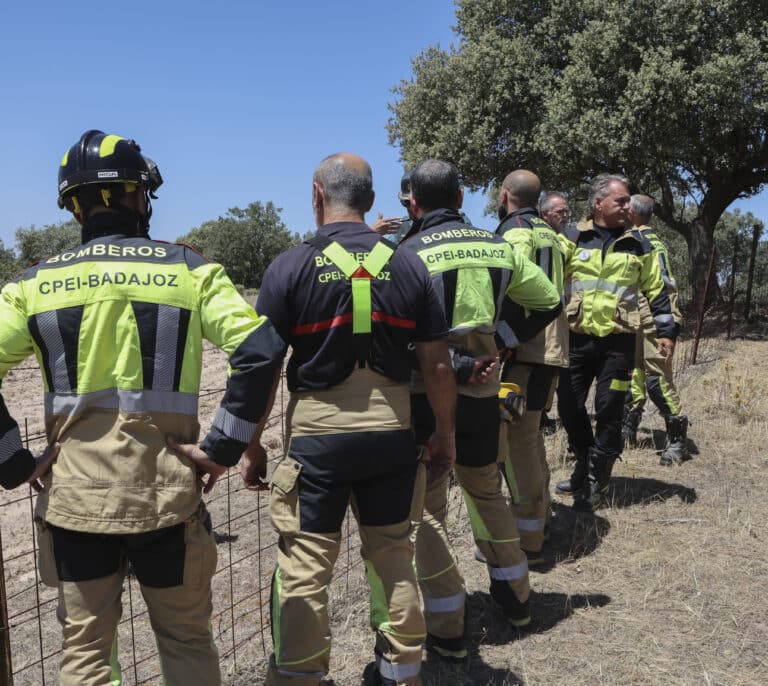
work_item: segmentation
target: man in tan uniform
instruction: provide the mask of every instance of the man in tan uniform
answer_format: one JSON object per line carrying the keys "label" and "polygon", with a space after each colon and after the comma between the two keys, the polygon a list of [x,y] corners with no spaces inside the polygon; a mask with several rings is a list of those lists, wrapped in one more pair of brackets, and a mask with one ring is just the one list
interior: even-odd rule
{"label": "man in tan uniform", "polygon": [[[349,503],[358,522],[364,561],[371,593],[371,623],[376,635],[373,662],[364,671],[366,685],[420,685],[421,647],[426,635],[413,566],[412,526],[421,516],[425,475],[410,423],[409,382],[412,345],[423,371],[437,420],[429,445],[432,468],[449,469],[455,459],[454,424],[456,389],[445,339],[447,329],[442,308],[426,270],[417,257],[390,244],[362,222],[374,199],[370,166],[355,154],[343,153],[324,159],[315,171],[312,196],[318,235],[280,255],[266,272],[256,307],[272,316],[276,328],[293,349],[286,373],[291,394],[287,420],[287,455],[272,475],[270,513],[279,536],[278,563],[272,587],[272,627],[274,650],[267,679],[268,685],[317,686],[329,669],[331,640],[328,624],[327,591],[340,547],[342,522]],[[264,451],[251,455],[245,457],[245,483],[256,485],[265,470]]]}
{"label": "man in tan uniform", "polygon": [[[559,369],[568,365],[568,322],[563,310],[558,317],[532,339],[513,350],[502,371],[502,381],[515,383],[522,388],[526,401],[525,413],[502,423],[499,460],[504,464],[504,472],[510,492],[510,500],[520,533],[521,545],[532,567],[543,562],[542,550],[546,528],[550,515],[549,474],[543,437],[539,429],[543,410],[551,403]],[[541,188],[540,179],[528,170],[516,170],[507,175],[501,188],[499,214],[502,220],[496,232],[544,271],[562,299],[563,294],[564,250],[554,229],[538,215],[535,207]]]}

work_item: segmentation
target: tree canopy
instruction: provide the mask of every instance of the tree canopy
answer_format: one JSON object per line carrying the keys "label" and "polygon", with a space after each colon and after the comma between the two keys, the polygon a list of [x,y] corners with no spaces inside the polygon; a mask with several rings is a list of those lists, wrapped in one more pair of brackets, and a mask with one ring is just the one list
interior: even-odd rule
{"label": "tree canopy", "polygon": [[257,201],[249,204],[245,209],[235,207],[228,210],[226,215],[203,223],[177,240],[190,245],[210,258],[222,264],[233,282],[248,288],[259,287],[265,270],[276,256],[301,240],[290,233],[280,217],[281,210],[270,201],[265,204]]}
{"label": "tree canopy", "polygon": [[498,183],[509,170],[522,167],[538,171],[547,189],[574,190],[598,172],[625,172],[637,188],[655,197],[657,215],[687,241],[695,286],[701,289],[717,220],[734,200],[757,193],[768,180],[768,4],[763,0],[637,0],[628,4],[605,0],[460,0],[457,4],[457,45],[445,51],[431,46],[413,60],[413,77],[399,84],[388,127],[391,142],[400,146],[402,157],[410,166],[427,157],[439,157],[456,162],[471,189]]}
{"label": "tree canopy", "polygon": [[81,239],[81,226],[72,218],[68,221],[46,225],[40,228],[33,225],[28,227],[21,227],[16,230],[16,247],[18,255],[18,265],[20,270],[31,264],[60,253],[77,246]]}

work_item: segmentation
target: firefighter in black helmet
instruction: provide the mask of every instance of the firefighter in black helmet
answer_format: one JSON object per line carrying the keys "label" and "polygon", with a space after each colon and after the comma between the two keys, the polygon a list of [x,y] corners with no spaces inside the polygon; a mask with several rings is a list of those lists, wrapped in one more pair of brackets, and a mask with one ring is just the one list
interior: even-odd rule
{"label": "firefighter in black helmet", "polygon": [[[28,480],[40,491],[36,505],[41,581],[58,589],[58,616],[62,624],[63,650],[59,677],[61,686],[99,686],[121,682],[116,640],[128,563],[138,580],[157,641],[164,682],[169,686],[215,686],[221,683],[218,656],[211,631],[211,581],[216,565],[216,548],[209,515],[201,501],[201,491],[209,492],[218,477],[238,461],[262,417],[284,344],[271,325],[241,298],[222,268],[186,246],[153,241],[148,235],[152,196],[163,181],[158,170],[133,140],[91,129],[64,154],[59,171],[59,205],[70,210],[82,225],[82,245],[29,267],[0,293],[0,378],[34,352],[44,378],[46,434],[57,460],[34,460],[21,443],[18,427],[0,398],[0,484],[9,490]],[[232,371],[219,411],[205,440],[198,448],[198,398],[203,338],[227,353]]]}

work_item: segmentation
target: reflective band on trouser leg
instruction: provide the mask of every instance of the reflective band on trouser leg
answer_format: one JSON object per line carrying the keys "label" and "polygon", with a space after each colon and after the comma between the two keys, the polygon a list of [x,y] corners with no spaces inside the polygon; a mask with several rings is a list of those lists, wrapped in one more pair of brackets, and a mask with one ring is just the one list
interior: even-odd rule
{"label": "reflective band on trouser leg", "polygon": [[673,379],[672,361],[663,360],[658,358],[647,359],[646,366],[647,371],[646,384],[649,395],[664,416],[681,414],[682,410],[680,397]]}
{"label": "reflective band on trouser leg", "polygon": [[463,637],[465,620],[465,592],[463,579],[457,568],[447,536],[444,523],[447,512],[447,497],[449,476],[447,475],[427,486],[425,497],[423,518],[416,532],[416,567],[418,579],[425,605],[425,619],[428,632],[434,636],[445,639],[450,639]]}
{"label": "reflective band on trouser leg", "polygon": [[401,523],[384,526],[374,526],[358,525],[362,544],[361,554],[365,562],[368,581],[370,587],[371,625],[376,633],[375,655],[381,676],[399,685],[415,686],[420,683],[420,673],[422,646],[426,636],[424,620],[420,607],[415,573],[413,567],[413,546],[410,539],[412,530],[410,517]]}
{"label": "reflective band on trouser leg", "polygon": [[[293,686],[316,686],[328,671],[330,655],[331,641],[327,611],[328,595],[327,591],[340,545],[340,533],[319,534],[296,531],[291,532],[279,531],[281,539],[278,549],[278,568],[273,579],[271,605],[274,660],[270,665],[267,684]],[[279,521],[275,516],[282,494],[278,488],[273,488],[270,506],[274,525]]]}
{"label": "reflective band on trouser leg", "polygon": [[118,644],[118,638],[116,634],[113,644],[112,651],[110,657],[111,677],[110,686],[121,686],[122,682],[122,669],[119,661]]}
{"label": "reflective band on trouser leg", "polygon": [[375,658],[378,671],[384,686],[403,686],[421,684],[420,677],[421,662],[401,663],[393,663],[383,656],[377,653]]}
{"label": "reflective band on trouser leg", "polygon": [[663,417],[672,416],[680,414],[680,399],[673,382],[670,386],[664,377],[652,374],[648,374],[646,378],[646,385],[649,397],[658,408]]}
{"label": "reflective band on trouser leg", "polygon": [[636,367],[633,371],[630,388],[631,392],[631,410],[643,410],[646,401],[645,376],[645,372],[642,367]]}
{"label": "reflective band on trouser leg", "polygon": [[543,543],[544,520],[546,516],[545,491],[545,477],[540,460],[539,447],[541,411],[531,410],[507,425],[507,457],[506,474],[513,473],[517,492],[511,492],[511,508],[517,523],[520,539],[520,547],[527,551],[536,552],[541,550]]}
{"label": "reflective band on trouser leg", "polygon": [[[475,540],[494,573],[490,578],[497,579],[503,575],[519,601],[524,603],[528,598],[530,590],[527,568],[527,558],[520,548],[517,528],[501,492],[501,477],[495,464],[481,467],[468,467],[460,465],[455,465],[455,473],[463,491]],[[519,573],[524,566],[524,574]]]}

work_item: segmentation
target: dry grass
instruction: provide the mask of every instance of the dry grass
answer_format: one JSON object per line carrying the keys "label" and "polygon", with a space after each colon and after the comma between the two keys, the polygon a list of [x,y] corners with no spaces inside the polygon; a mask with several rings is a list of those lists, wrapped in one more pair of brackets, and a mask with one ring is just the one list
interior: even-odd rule
{"label": "dry grass", "polygon": [[[535,627],[524,635],[509,627],[490,606],[484,569],[475,561],[465,512],[457,492],[452,493],[453,542],[468,588],[470,660],[465,667],[450,667],[431,662],[424,664],[425,685],[640,685],[763,686],[768,683],[768,599],[765,592],[768,585],[768,506],[763,498],[768,472],[768,405],[765,393],[751,392],[747,412],[742,398],[751,378],[759,389],[768,343],[707,340],[700,349],[698,365],[682,370],[678,380],[685,408],[693,424],[689,433],[695,455],[691,461],[671,468],[660,467],[652,441],[663,443],[663,420],[648,410],[640,427],[646,446],[628,452],[616,466],[609,504],[594,515],[575,515],[566,498],[555,502],[548,571],[531,573]],[[357,684],[361,670],[370,657],[371,641],[365,604],[352,596],[337,601],[333,613],[335,643],[330,684]],[[562,431],[547,440],[553,481],[568,476],[571,467],[565,464],[565,439]],[[742,404],[733,396],[741,386]]]}
{"label": "dry grass", "polygon": [[[489,603],[485,568],[475,562],[467,517],[457,489],[452,490],[449,519],[460,567],[467,579],[470,657],[466,666],[452,668],[429,661],[424,666],[425,685],[593,685],[666,684],[747,686],[768,684],[768,602],[765,591],[768,581],[768,507],[762,497],[768,472],[768,402],[761,388],[768,343],[706,340],[700,349],[698,366],[681,369],[678,379],[686,410],[693,423],[690,432],[695,459],[673,468],[660,467],[653,445],[663,441],[663,423],[658,414],[647,412],[640,430],[648,445],[628,452],[616,467],[609,505],[593,515],[575,515],[566,499],[555,501],[548,571],[532,573],[534,628],[523,635],[509,627]],[[258,598],[241,601],[261,585],[266,589],[274,552],[266,547],[260,570],[251,558],[235,565],[231,592],[226,569],[215,578],[215,630],[222,655],[232,640],[227,628],[228,603],[237,602],[237,637],[256,634],[237,654],[237,664],[228,656],[222,662],[226,685],[262,684],[269,645],[262,642],[258,618],[266,616]],[[359,567],[339,575],[331,591],[331,616],[334,639],[332,671],[325,683],[341,686],[359,685],[362,669],[372,657],[372,636],[368,624],[367,590]],[[219,567],[238,559],[274,541],[263,507],[255,513],[252,494],[238,490],[235,478],[229,510],[224,485],[217,486],[213,507],[215,523],[250,512],[232,525],[232,537],[220,526]],[[28,518],[28,503],[22,502],[2,509],[4,550],[29,548],[29,531],[14,524]],[[23,416],[21,397],[39,412],[39,394],[30,394],[26,372],[2,388],[16,416]],[[568,475],[564,436],[561,432],[547,439],[553,482]],[[49,602],[43,629],[47,653],[58,649],[58,628]],[[224,359],[207,356],[205,387],[215,387],[223,379]],[[24,557],[10,581],[27,583],[35,574]],[[16,633],[15,650],[31,649],[37,630],[32,622],[33,636]],[[137,626],[139,648],[152,648],[145,617]],[[204,427],[219,400],[214,395],[201,405]],[[357,544],[353,537],[352,552],[345,550],[339,561],[344,567],[355,562]],[[40,683],[32,669],[17,684]],[[54,683],[56,658],[49,660],[48,683]],[[157,662],[150,658],[143,674],[152,674]],[[121,639],[129,646],[128,625],[122,626]],[[273,454],[280,452],[280,439],[274,438]],[[125,683],[133,683],[133,672],[128,669]],[[161,683],[148,675],[144,683]]]}

